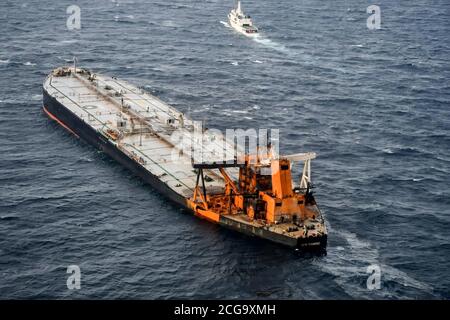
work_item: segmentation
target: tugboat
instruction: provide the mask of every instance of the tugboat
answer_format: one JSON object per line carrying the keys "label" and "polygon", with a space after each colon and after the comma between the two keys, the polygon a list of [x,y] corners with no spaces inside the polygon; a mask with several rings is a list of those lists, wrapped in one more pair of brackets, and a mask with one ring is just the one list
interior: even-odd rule
{"label": "tugboat", "polygon": [[232,9],[228,16],[229,22],[231,27],[232,27],[237,31],[247,36],[252,37],[257,36],[259,31],[257,27],[253,25],[253,21],[249,15],[245,15],[241,8],[241,2],[237,0],[237,8]]}

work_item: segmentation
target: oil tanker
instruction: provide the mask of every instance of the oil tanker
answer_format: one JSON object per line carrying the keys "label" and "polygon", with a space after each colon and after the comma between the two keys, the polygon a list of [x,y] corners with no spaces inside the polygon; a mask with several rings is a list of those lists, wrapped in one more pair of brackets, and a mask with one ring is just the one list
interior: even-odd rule
{"label": "oil tanker", "polygon": [[[253,153],[244,151],[234,146],[232,141],[213,132],[148,92],[125,81],[92,72],[75,66],[55,68],[46,78],[43,85],[43,109],[46,115],[73,134],[99,149],[124,166],[170,200],[191,212],[197,216],[245,234],[262,238],[297,249],[325,249],[327,241],[327,231],[325,223],[311,190],[311,160],[315,158],[315,153],[304,153],[282,156],[277,154],[269,144]],[[304,166],[298,184],[292,180],[292,164],[298,162]],[[218,157],[216,151],[227,150]]]}

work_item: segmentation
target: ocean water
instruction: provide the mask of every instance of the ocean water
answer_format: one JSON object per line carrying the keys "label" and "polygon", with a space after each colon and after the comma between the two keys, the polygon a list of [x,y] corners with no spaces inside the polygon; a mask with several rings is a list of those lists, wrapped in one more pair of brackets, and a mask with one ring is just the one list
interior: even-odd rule
{"label": "ocean water", "polygon": [[[450,40],[449,5],[447,0],[389,1],[245,0],[242,5],[261,29],[261,37],[253,41],[232,31],[225,21],[234,1],[212,0],[147,1],[143,0],[54,1],[44,0],[2,0],[0,10],[0,298],[65,299],[155,298],[344,299],[383,299],[450,298]],[[301,253],[224,229],[184,213],[101,152],[73,137],[42,113],[42,82],[53,68],[70,63],[75,55],[82,67],[123,78],[150,91],[172,105],[215,128],[269,128],[280,129],[282,153],[314,151],[319,155],[312,165],[316,198],[328,222],[329,240],[326,256]],[[368,30],[366,8],[373,3],[381,7],[381,30]],[[74,3],[81,8],[81,30],[68,30],[66,8]],[[67,266],[78,265],[81,269],[81,290],[67,290]],[[366,284],[370,264],[381,268],[381,289],[369,291]]]}

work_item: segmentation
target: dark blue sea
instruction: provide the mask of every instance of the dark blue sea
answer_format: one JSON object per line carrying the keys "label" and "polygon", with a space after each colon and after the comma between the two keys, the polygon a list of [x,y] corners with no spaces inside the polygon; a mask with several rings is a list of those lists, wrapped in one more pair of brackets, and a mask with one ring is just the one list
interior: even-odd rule
{"label": "dark blue sea", "polygon": [[[236,33],[225,24],[234,0],[101,0],[95,1],[1,0],[0,11],[0,299],[30,298],[35,299],[197,298],[266,299],[450,299],[450,45],[449,0],[386,1],[326,0],[244,0],[243,7],[261,30],[261,39],[253,40]],[[282,153],[317,151],[318,157],[312,164],[315,196],[327,220],[329,239],[326,256],[299,252],[221,228],[183,212],[101,152],[74,137],[42,114],[42,83],[51,69],[70,63],[75,55],[79,66],[130,81],[213,128],[271,128],[280,130]],[[81,30],[67,30],[67,6],[75,4],[81,8]],[[366,25],[368,5],[381,6],[381,30],[369,30]],[[81,270],[81,290],[69,290],[66,284],[68,265],[78,265]],[[369,290],[367,268],[374,264],[381,269],[381,289]]]}

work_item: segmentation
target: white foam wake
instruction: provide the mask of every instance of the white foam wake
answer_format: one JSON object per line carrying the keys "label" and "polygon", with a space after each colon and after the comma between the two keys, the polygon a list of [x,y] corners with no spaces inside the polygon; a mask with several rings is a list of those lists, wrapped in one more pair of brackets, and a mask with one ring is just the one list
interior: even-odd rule
{"label": "white foam wake", "polygon": [[220,21],[220,23],[228,28],[232,28],[231,27],[228,23],[224,21]]}
{"label": "white foam wake", "polygon": [[[411,277],[407,273],[385,264],[381,261],[378,250],[369,243],[358,238],[356,234],[341,230],[335,230],[327,226],[330,232],[345,239],[348,245],[327,249],[327,256],[313,262],[319,269],[335,276],[335,280],[344,291],[353,298],[373,298],[377,296],[384,298],[406,298],[398,296],[390,291],[388,287],[383,289],[383,282],[395,282],[405,287],[412,287],[430,294],[434,288],[429,285],[419,281]],[[381,284],[382,288],[379,290],[370,291],[366,288],[365,283],[361,283],[359,279],[367,279],[369,275],[366,268],[370,265],[379,265],[381,272]]]}
{"label": "white foam wake", "polygon": [[258,36],[252,37],[253,40],[258,43],[266,47],[274,50],[280,52],[285,53],[289,53],[289,49],[285,47],[285,46],[270,39],[266,37],[259,34]]}

